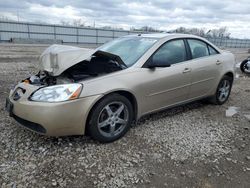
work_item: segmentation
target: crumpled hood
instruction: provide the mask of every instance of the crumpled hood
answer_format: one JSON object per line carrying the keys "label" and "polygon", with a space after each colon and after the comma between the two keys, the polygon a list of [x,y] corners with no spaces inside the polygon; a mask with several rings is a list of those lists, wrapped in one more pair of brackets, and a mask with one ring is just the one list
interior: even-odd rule
{"label": "crumpled hood", "polygon": [[76,64],[84,60],[88,59],[94,54],[96,50],[94,49],[81,48],[77,47],[62,45],[53,45],[49,47],[41,54],[39,61],[39,66],[40,70],[45,71],[46,71],[52,76],[57,76],[59,75],[67,69]]}

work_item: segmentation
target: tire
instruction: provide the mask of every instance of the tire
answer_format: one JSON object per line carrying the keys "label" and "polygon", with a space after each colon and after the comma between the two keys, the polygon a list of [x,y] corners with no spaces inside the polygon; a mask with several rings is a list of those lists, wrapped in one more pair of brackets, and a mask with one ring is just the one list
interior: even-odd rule
{"label": "tire", "polygon": [[131,125],[133,118],[133,109],[132,105],[129,100],[125,97],[121,95],[117,94],[110,94],[102,99],[95,105],[91,111],[90,116],[88,123],[87,130],[89,135],[94,139],[104,143],[111,142],[116,140],[124,136],[129,129]]}
{"label": "tire", "polygon": [[247,59],[241,62],[243,63],[240,64],[240,68],[243,73],[245,73],[245,65],[247,64],[248,60]]}
{"label": "tire", "polygon": [[[218,85],[215,95],[212,97],[210,101],[214,104],[219,105],[221,105],[225,103],[228,99],[230,95],[233,81],[233,78],[225,75],[221,80]],[[224,84],[226,83],[229,84],[225,86]],[[225,88],[227,88],[228,85],[228,88],[227,91]],[[223,93],[221,92],[224,92],[224,96],[223,98]],[[224,87],[224,91],[222,88]]]}

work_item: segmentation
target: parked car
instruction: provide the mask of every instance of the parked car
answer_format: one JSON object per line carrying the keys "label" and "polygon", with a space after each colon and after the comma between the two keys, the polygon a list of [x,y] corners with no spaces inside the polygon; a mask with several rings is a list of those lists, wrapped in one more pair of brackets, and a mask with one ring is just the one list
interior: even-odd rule
{"label": "parked car", "polygon": [[27,128],[41,134],[53,136],[78,135],[88,134],[93,138],[102,142],[111,142],[123,136],[129,129],[132,122],[147,114],[200,99],[207,98],[214,103],[220,105],[228,100],[234,78],[235,57],[229,52],[223,51],[204,39],[193,35],[175,34],[141,34],[122,37],[112,41],[94,50],[60,45],[52,45],[40,56],[40,69],[39,73],[21,81],[11,90],[6,102],[6,108],[11,116]]}
{"label": "parked car", "polygon": [[240,68],[243,73],[248,73],[249,75],[250,71],[250,57],[248,57],[248,58],[242,61],[240,65]]}

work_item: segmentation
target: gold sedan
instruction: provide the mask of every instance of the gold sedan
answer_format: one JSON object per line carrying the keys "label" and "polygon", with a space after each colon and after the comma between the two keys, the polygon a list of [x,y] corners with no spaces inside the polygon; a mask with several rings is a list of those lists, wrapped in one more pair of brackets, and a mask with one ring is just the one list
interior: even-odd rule
{"label": "gold sedan", "polygon": [[197,36],[180,34],[143,34],[126,36],[112,41],[94,50],[68,46],[53,45],[44,51],[40,58],[39,73],[21,81],[14,87],[6,101],[6,108],[11,116],[26,128],[41,134],[53,136],[78,135],[83,135],[87,133],[95,139],[104,142],[111,142],[123,136],[129,129],[132,122],[147,114],[203,98],[207,98],[214,103],[220,105],[226,102],[229,97],[234,77],[235,58],[231,53],[218,48],[206,40]]}

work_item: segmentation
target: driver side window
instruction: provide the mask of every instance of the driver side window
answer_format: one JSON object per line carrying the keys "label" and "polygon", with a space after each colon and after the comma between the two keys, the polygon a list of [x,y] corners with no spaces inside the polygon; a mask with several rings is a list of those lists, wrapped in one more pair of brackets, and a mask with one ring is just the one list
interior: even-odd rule
{"label": "driver side window", "polygon": [[186,50],[185,46],[184,41],[180,39],[181,40],[176,40],[170,41],[162,45],[158,50],[153,56],[153,61],[155,61],[163,66],[167,66],[181,62],[186,61],[187,59]]}

